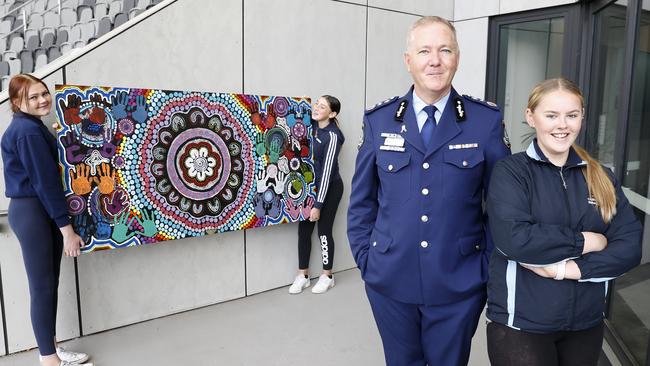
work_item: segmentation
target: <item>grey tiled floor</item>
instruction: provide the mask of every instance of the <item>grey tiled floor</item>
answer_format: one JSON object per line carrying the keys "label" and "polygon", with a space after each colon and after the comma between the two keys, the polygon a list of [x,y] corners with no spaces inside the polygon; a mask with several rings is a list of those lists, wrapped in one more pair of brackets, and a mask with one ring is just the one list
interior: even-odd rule
{"label": "grey tiled floor", "polygon": [[[313,366],[365,366],[384,365],[381,344],[357,269],[335,273],[336,287],[322,295],[315,295],[308,290],[299,295],[288,295],[286,287],[232,301],[75,339],[64,344],[67,348],[83,350],[91,354],[96,366],[225,366],[253,365],[276,366],[308,365]],[[473,344],[470,366],[489,365],[487,358],[484,321],[481,319]],[[33,350],[0,358],[0,366],[38,366],[37,351]]]}

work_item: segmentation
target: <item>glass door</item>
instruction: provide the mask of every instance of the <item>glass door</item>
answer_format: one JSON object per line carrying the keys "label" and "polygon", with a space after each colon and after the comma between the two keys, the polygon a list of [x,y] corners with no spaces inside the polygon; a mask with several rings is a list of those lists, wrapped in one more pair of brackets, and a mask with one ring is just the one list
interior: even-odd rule
{"label": "glass door", "polygon": [[615,280],[611,297],[608,318],[610,331],[615,335],[628,359],[632,364],[643,365],[650,365],[650,356],[648,352],[650,328],[650,0],[644,0],[641,8],[636,46],[634,52],[634,66],[631,85],[630,101],[623,177],[622,182],[626,194],[644,228],[642,240],[643,254],[641,265],[623,276]]}

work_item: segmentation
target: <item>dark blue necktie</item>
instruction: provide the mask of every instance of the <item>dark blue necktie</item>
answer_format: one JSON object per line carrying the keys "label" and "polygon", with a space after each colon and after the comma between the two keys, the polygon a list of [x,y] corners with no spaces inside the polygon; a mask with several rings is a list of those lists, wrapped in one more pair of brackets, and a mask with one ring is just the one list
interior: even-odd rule
{"label": "dark blue necktie", "polygon": [[438,109],[432,105],[427,105],[424,109],[428,116],[421,130],[421,136],[424,143],[425,147],[429,147],[431,143],[435,130],[436,124],[434,116],[435,112]]}

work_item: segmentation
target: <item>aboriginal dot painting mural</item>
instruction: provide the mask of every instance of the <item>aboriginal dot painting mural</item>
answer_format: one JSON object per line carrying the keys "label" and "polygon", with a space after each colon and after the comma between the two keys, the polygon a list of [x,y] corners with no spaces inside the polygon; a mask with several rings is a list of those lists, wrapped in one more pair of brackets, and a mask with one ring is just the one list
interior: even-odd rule
{"label": "aboriginal dot painting mural", "polygon": [[229,231],[293,222],[306,219],[314,202],[315,190],[314,171],[310,148],[311,128],[309,99],[301,98],[123,88],[57,85],[55,98],[57,117],[60,126],[58,131],[59,157],[69,211],[75,228],[87,245],[84,252],[125,247]]}

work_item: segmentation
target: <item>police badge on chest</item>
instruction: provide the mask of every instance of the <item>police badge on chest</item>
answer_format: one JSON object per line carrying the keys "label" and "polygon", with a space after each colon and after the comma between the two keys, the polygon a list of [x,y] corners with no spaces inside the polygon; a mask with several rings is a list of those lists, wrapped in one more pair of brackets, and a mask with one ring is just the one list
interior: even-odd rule
{"label": "police badge on chest", "polygon": [[392,151],[403,152],[405,151],[404,144],[404,138],[400,134],[392,133],[381,133],[381,137],[384,138],[384,143],[380,146],[380,150]]}

